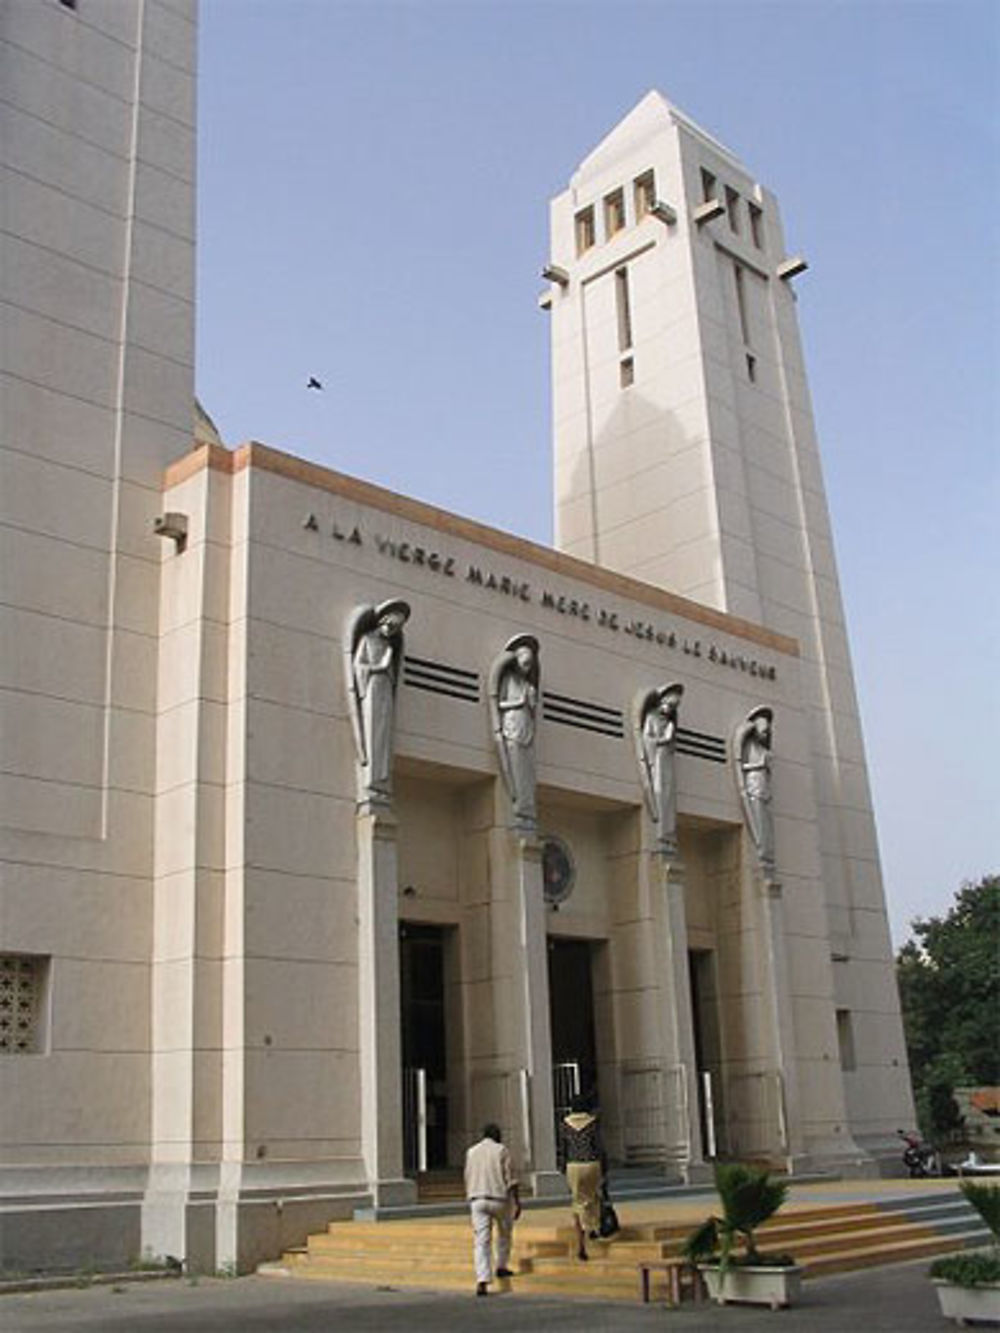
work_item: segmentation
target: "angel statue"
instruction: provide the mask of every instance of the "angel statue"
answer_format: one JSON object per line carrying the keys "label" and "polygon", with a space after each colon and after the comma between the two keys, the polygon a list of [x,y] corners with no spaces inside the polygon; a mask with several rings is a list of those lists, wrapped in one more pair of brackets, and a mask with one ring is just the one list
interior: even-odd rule
{"label": "angel statue", "polygon": [[540,676],[539,643],[533,635],[522,633],[511,638],[491,667],[489,687],[490,718],[497,749],[501,773],[511,801],[516,825],[526,832],[533,832],[537,821],[535,758],[534,748]]}
{"label": "angel statue", "polygon": [[403,653],[403,628],[410,615],[409,603],[393,598],[378,605],[366,604],[355,608],[348,618],[343,639],[348,700],[358,762],[360,785],[365,798],[386,805],[391,795],[395,695]]}
{"label": "angel statue", "polygon": [[676,804],[675,751],[677,735],[679,707],[684,691],[683,684],[671,683],[641,692],[636,697],[633,709],[633,733],[643,790],[648,810],[657,827],[658,842],[663,850],[672,853],[676,851]]}
{"label": "angel statue", "polygon": [[773,871],[775,856],[773,818],[771,810],[771,758],[773,711],[768,705],[753,708],[734,733],[733,754],[737,783],[746,824],[762,867],[767,872]]}

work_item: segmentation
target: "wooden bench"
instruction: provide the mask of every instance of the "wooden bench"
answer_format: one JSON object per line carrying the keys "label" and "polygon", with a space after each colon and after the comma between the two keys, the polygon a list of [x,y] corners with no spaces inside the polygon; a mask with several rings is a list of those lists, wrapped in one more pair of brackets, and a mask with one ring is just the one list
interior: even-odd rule
{"label": "wooden bench", "polygon": [[675,1306],[680,1304],[683,1298],[683,1289],[688,1286],[691,1291],[691,1299],[696,1302],[702,1301],[706,1295],[703,1279],[695,1266],[680,1258],[641,1261],[638,1265],[640,1300],[644,1303],[650,1303],[651,1278],[654,1272],[661,1272],[666,1276],[668,1291],[668,1305]]}

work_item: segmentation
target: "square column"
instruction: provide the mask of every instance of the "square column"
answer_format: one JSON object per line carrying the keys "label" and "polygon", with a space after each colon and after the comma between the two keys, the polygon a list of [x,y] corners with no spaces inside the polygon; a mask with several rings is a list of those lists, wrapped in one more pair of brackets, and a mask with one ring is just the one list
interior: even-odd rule
{"label": "square column", "polygon": [[534,834],[512,826],[507,795],[499,782],[495,790],[494,825],[488,834],[492,884],[490,908],[497,1048],[508,1071],[520,1080],[519,1141],[511,1145],[516,1154],[520,1150],[522,1168],[530,1175],[536,1197],[565,1195],[563,1176],[556,1170],[546,923],[540,845]]}
{"label": "square column", "polygon": [[162,506],[188,515],[192,538],[183,552],[161,552],[156,737],[153,910],[151,974],[150,1161],[141,1214],[141,1250],[212,1271],[219,1261],[214,1234],[215,1198],[226,1130],[219,1091],[225,1057],[223,978],[227,951],[221,908],[224,899],[227,827],[239,782],[229,782],[229,756],[217,741],[230,725],[238,726],[239,707],[229,698],[220,698],[215,682],[226,678],[237,696],[243,670],[240,631],[223,616],[236,570],[226,541],[232,517],[233,497],[228,480],[205,468],[165,492]]}
{"label": "square column", "polygon": [[617,1117],[622,1126],[621,1150],[627,1157],[662,1154],[668,1176],[690,1180],[699,1178],[704,1169],[699,1116],[688,955],[683,865],[675,851],[667,852],[658,838],[658,830],[643,808],[622,826],[620,849],[614,859],[612,949],[613,998],[621,1101]]}
{"label": "square column", "polygon": [[745,891],[752,899],[759,943],[762,1012],[761,1017],[766,1033],[765,1045],[770,1049],[774,1067],[780,1077],[780,1091],[775,1111],[779,1119],[778,1126],[789,1172],[803,1165],[804,1154],[791,993],[789,981],[782,884],[771,873],[762,868],[745,835],[743,841],[743,874]]}
{"label": "square column", "polygon": [[359,1054],[361,1095],[361,1131],[362,1153],[374,1207],[415,1201],[416,1184],[403,1175],[402,1097],[398,925],[397,823],[390,811],[361,802],[357,813]]}
{"label": "square column", "polygon": [[685,1182],[707,1179],[710,1174],[704,1162],[699,1106],[698,1076],[694,1036],[687,926],[686,922],[684,865],[680,858],[657,849],[649,853],[650,874],[656,889],[655,913],[658,918],[657,936],[661,973],[665,980],[664,1002],[669,1052],[679,1071],[684,1090],[682,1104],[675,1107],[675,1116],[686,1115],[686,1125],[675,1126],[684,1133],[688,1147],[687,1161],[680,1163]]}

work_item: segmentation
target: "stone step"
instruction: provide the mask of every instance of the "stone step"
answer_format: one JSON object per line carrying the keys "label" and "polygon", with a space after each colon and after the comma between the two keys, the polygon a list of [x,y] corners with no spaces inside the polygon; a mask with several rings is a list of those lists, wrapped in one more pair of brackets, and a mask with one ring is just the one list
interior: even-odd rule
{"label": "stone step", "polygon": [[860,1239],[867,1236],[888,1238],[893,1233],[913,1234],[915,1228],[924,1231],[933,1230],[888,1214],[877,1213],[836,1219],[826,1219],[821,1222],[796,1225],[792,1223],[782,1227],[761,1228],[756,1234],[759,1249],[766,1250],[790,1250],[835,1248],[846,1236]]}
{"label": "stone step", "polygon": [[[593,1260],[586,1264],[566,1259],[540,1267],[532,1261],[516,1266],[513,1280],[496,1280],[491,1290],[517,1293],[631,1301],[638,1298],[638,1268],[634,1265],[606,1264]],[[368,1282],[373,1284],[446,1290],[468,1290],[473,1280],[471,1252],[446,1264],[422,1262],[416,1270],[394,1262],[371,1260],[363,1264],[340,1265],[315,1262],[287,1266],[269,1265],[261,1269],[310,1280]],[[798,1255],[808,1277],[833,1274],[878,1265],[938,1255],[963,1246],[959,1236],[943,1241],[932,1237],[885,1246],[867,1246],[830,1255]],[[654,1274],[653,1298],[662,1297],[663,1282]]]}
{"label": "stone step", "polygon": [[981,1231],[954,1233],[947,1236],[927,1236],[906,1240],[898,1240],[891,1245],[879,1246],[863,1246],[831,1253],[801,1256],[808,1277],[829,1275],[882,1264],[904,1262],[908,1260],[936,1256],[983,1243],[986,1235]]}
{"label": "stone step", "polygon": [[[468,1218],[465,1214],[452,1220],[402,1220],[389,1223],[371,1221],[330,1223],[325,1234],[332,1239],[346,1237],[353,1243],[361,1236],[377,1239],[380,1245],[392,1242],[407,1243],[419,1238],[422,1244],[433,1243],[437,1237],[449,1244],[455,1235],[468,1235]],[[779,1221],[764,1224],[759,1233],[770,1241],[790,1232],[808,1228],[818,1234],[823,1230],[836,1229],[845,1223],[859,1227],[884,1225],[887,1214],[875,1205],[843,1205],[803,1209],[783,1215]],[[616,1236],[615,1241],[633,1240],[647,1242],[682,1242],[695,1225],[694,1219],[681,1222],[625,1225]],[[523,1242],[555,1239],[570,1245],[575,1234],[571,1225],[537,1226],[527,1213],[518,1224],[516,1235]],[[710,1211],[710,1201],[705,1212]]]}
{"label": "stone step", "polygon": [[[404,1285],[437,1285],[442,1279],[451,1278],[467,1282],[473,1270],[472,1244],[450,1257],[436,1256],[430,1261],[422,1257],[418,1260],[408,1261],[401,1256],[356,1255],[345,1258],[338,1256],[284,1256],[285,1265],[298,1273],[308,1271],[314,1275],[321,1273],[333,1279],[345,1281],[356,1280],[371,1282],[391,1281]],[[515,1260],[514,1271],[519,1271]]]}
{"label": "stone step", "polygon": [[622,1283],[636,1284],[639,1259],[627,1263],[617,1259],[602,1259],[591,1253],[589,1261],[584,1263],[576,1258],[565,1255],[555,1258],[529,1258],[523,1261],[524,1274],[533,1277],[564,1277],[579,1275],[581,1279],[602,1281],[609,1284]]}
{"label": "stone step", "polygon": [[[865,1218],[878,1219],[882,1214],[877,1205],[842,1203],[837,1205],[796,1208],[781,1213],[779,1217],[764,1224],[759,1230],[761,1235],[768,1235],[778,1230],[830,1223],[836,1224],[848,1219],[856,1220],[862,1225]],[[667,1240],[684,1238],[702,1218],[697,1216],[689,1220],[648,1224],[641,1229],[653,1238]],[[705,1200],[704,1216],[721,1214],[721,1204],[714,1196]]]}
{"label": "stone step", "polygon": [[[471,1227],[467,1226],[457,1232],[444,1234],[390,1234],[376,1238],[340,1233],[316,1233],[308,1238],[307,1246],[310,1252],[327,1255],[346,1254],[370,1251],[407,1255],[417,1250],[424,1256],[447,1253],[471,1243]],[[551,1231],[529,1234],[516,1227],[514,1233],[515,1248],[521,1254],[554,1254],[574,1252],[576,1247],[575,1233],[568,1228],[563,1232]],[[590,1241],[590,1245],[598,1250],[639,1247],[644,1255],[661,1255],[665,1248],[664,1242],[648,1238],[618,1235],[611,1241]]]}
{"label": "stone step", "polygon": [[867,1250],[888,1252],[898,1243],[906,1244],[922,1240],[941,1242],[942,1238],[929,1229],[909,1227],[904,1224],[860,1231],[844,1230],[818,1237],[796,1237],[785,1252],[791,1253],[803,1265],[810,1264],[822,1257]]}
{"label": "stone step", "polygon": [[[423,1271],[403,1274],[398,1270],[387,1269],[381,1273],[369,1272],[350,1274],[339,1271],[331,1271],[322,1266],[311,1266],[299,1269],[278,1264],[261,1265],[257,1271],[265,1276],[282,1277],[292,1280],[359,1283],[382,1287],[424,1289],[447,1291],[469,1291],[475,1284],[471,1255],[461,1276]],[[513,1283],[506,1278],[492,1283],[491,1292],[514,1290]]]}
{"label": "stone step", "polygon": [[979,1216],[961,1194],[953,1197],[946,1196],[928,1200],[919,1200],[912,1204],[892,1203],[882,1207],[883,1214],[903,1217],[914,1222],[939,1226],[955,1219],[964,1220],[976,1220]]}
{"label": "stone step", "polygon": [[[714,1189],[707,1183],[686,1184],[678,1181],[676,1174],[667,1175],[666,1168],[613,1168],[609,1178],[610,1195],[616,1203],[632,1200],[683,1200],[701,1197],[714,1197]],[[454,1215],[465,1211],[464,1191],[459,1191],[453,1196],[448,1193],[446,1181],[436,1184],[429,1175],[426,1195],[422,1177],[417,1179],[418,1199],[415,1203],[362,1207],[355,1210],[355,1220],[380,1222]],[[522,1205],[526,1211],[550,1208],[568,1200],[568,1190],[562,1196],[537,1198],[525,1189],[522,1193]],[[795,1176],[796,1186],[803,1186],[813,1183],[829,1183],[840,1179],[836,1174],[809,1173]]]}
{"label": "stone step", "polygon": [[[987,1238],[963,1198],[934,1194],[887,1201],[830,1203],[789,1209],[758,1231],[761,1248],[791,1252],[809,1277],[944,1253]],[[473,1281],[471,1230],[465,1212],[460,1216],[420,1221],[331,1223],[326,1231],[310,1237],[307,1245],[286,1254],[281,1264],[264,1266],[261,1271],[321,1280],[358,1281],[390,1286],[468,1290]],[[638,1263],[676,1255],[698,1216],[685,1201],[686,1216],[669,1222],[635,1220],[611,1241],[589,1241],[590,1263],[575,1259],[575,1234],[569,1221],[532,1221],[530,1213],[518,1223],[511,1265],[517,1276],[508,1285],[516,1292],[628,1300],[638,1298]],[[705,1197],[706,1213],[718,1207],[717,1198]]]}
{"label": "stone step", "polygon": [[[805,1212],[790,1212],[777,1221],[767,1223],[756,1231],[763,1245],[775,1249],[789,1235],[820,1235],[849,1227],[853,1229],[875,1228],[886,1223],[886,1215],[874,1206],[860,1208],[849,1206],[842,1206],[836,1209],[812,1210]],[[641,1232],[643,1239],[655,1240],[671,1246],[681,1246],[698,1221],[687,1220],[683,1222],[658,1224],[642,1228],[631,1228],[632,1232]],[[706,1215],[712,1210],[707,1208]]]}
{"label": "stone step", "polygon": [[[911,1213],[870,1209],[862,1212],[844,1208],[816,1220],[793,1214],[780,1222],[762,1227],[758,1234],[763,1248],[814,1251],[849,1247],[853,1237],[869,1232],[889,1240],[895,1230],[929,1226],[924,1222],[915,1222]],[[354,1253],[374,1241],[379,1250],[408,1254],[418,1243],[421,1253],[449,1252],[465,1243],[469,1234],[468,1223],[453,1225],[375,1224],[371,1229],[341,1222],[310,1238],[310,1247],[320,1253]],[[599,1253],[617,1251],[625,1257],[648,1258],[679,1252],[680,1244],[691,1229],[689,1222],[681,1225],[626,1228],[610,1241],[591,1241]],[[520,1253],[557,1256],[562,1252],[572,1253],[575,1243],[572,1227],[539,1228],[520,1223],[514,1235]],[[968,1207],[946,1211],[936,1210],[933,1234],[946,1235],[950,1230],[965,1231],[975,1219]]]}
{"label": "stone step", "polygon": [[348,1232],[324,1232],[311,1235],[308,1241],[310,1246],[328,1253],[338,1249],[353,1250],[358,1248],[389,1249],[400,1251],[412,1250],[419,1245],[424,1252],[453,1247],[460,1240],[465,1241],[472,1235],[469,1225],[459,1230],[431,1234],[411,1231],[404,1233],[393,1230],[381,1236],[355,1235]]}
{"label": "stone step", "polygon": [[[787,1233],[781,1246],[770,1242],[763,1249],[790,1253],[801,1262],[805,1262],[805,1256],[817,1257],[868,1248],[889,1249],[897,1242],[908,1242],[923,1239],[942,1239],[933,1232],[902,1224],[888,1224],[878,1228],[857,1231],[847,1228],[807,1237],[795,1232]],[[623,1267],[633,1272],[639,1262],[680,1256],[679,1249],[663,1243],[615,1242],[606,1247],[597,1242],[588,1242],[591,1259],[611,1267]],[[539,1271],[572,1257],[574,1247],[563,1247],[543,1253],[518,1251],[524,1259],[532,1261],[532,1271]]]}
{"label": "stone step", "polygon": [[[530,1295],[563,1295],[588,1299],[631,1300],[636,1298],[638,1289],[638,1273],[605,1280],[598,1274],[583,1271],[590,1265],[578,1264],[562,1273],[540,1275],[516,1273],[514,1279],[495,1279],[490,1288],[491,1292]],[[286,1269],[280,1265],[262,1265],[258,1271],[265,1274],[315,1281],[366,1282],[383,1286],[450,1291],[468,1291],[474,1284],[471,1250],[462,1272],[429,1270],[405,1274],[388,1266],[381,1272],[368,1271],[352,1276],[341,1271],[312,1266],[304,1270]]]}
{"label": "stone step", "polygon": [[433,1201],[455,1201],[464,1202],[465,1194],[463,1172],[459,1170],[442,1170],[419,1175],[416,1180],[418,1200],[422,1203]]}

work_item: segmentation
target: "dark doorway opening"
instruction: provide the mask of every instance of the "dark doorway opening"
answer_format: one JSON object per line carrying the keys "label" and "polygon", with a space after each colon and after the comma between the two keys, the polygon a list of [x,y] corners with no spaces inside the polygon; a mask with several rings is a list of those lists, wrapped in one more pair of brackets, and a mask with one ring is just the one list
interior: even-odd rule
{"label": "dark doorway opening", "polygon": [[404,1168],[409,1174],[439,1169],[447,1166],[448,1109],[447,1082],[445,959],[446,933],[444,928],[403,922],[400,926],[400,973],[403,1092]]}
{"label": "dark doorway opening", "polygon": [[720,1132],[724,1125],[722,1102],[722,1067],[716,963],[714,952],[710,950],[690,950],[689,954],[693,1031],[698,1082],[698,1106],[704,1156],[710,1159],[720,1155]]}
{"label": "dark doorway opening", "polygon": [[593,1100],[595,1106],[598,1101],[592,956],[592,947],[590,941],[550,938],[548,942],[548,972],[550,1007],[550,1035],[552,1051],[554,1108],[557,1120],[568,1111],[571,1097],[578,1093]]}

